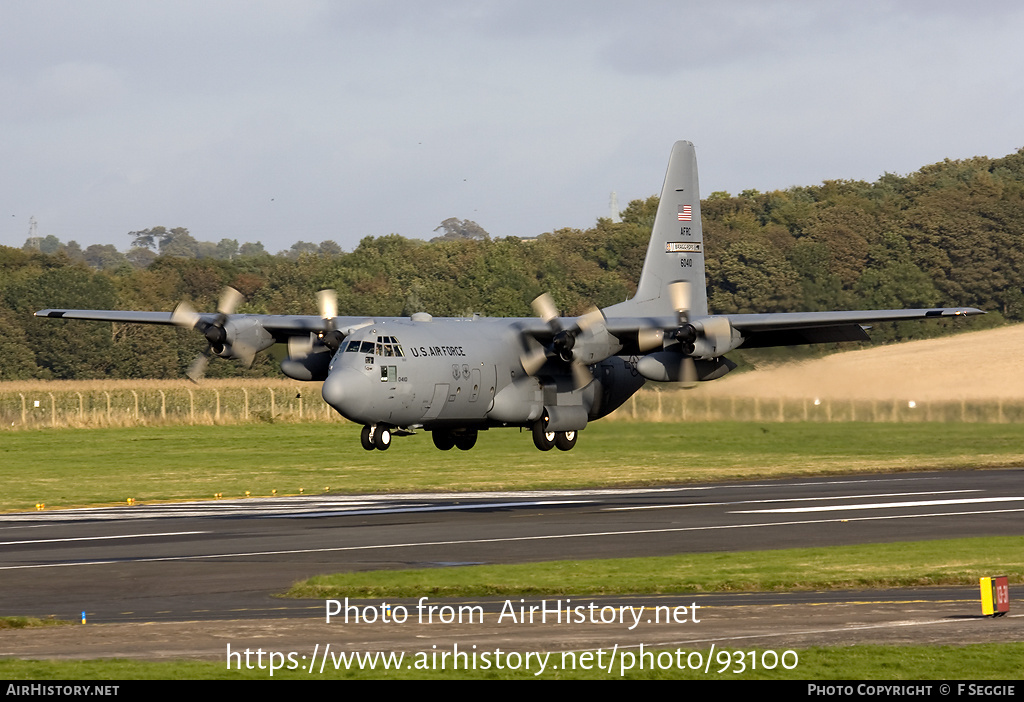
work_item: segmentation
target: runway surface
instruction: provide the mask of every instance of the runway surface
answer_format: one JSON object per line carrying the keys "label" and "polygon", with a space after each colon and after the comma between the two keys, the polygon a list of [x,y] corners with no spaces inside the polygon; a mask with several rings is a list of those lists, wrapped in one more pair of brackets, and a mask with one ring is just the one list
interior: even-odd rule
{"label": "runway surface", "polygon": [[[0,516],[0,614],[78,619],[84,610],[92,624],[236,620],[247,627],[259,627],[259,621],[292,619],[325,627],[323,601],[291,601],[271,597],[307,575],[344,571],[654,555],[981,536],[1024,535],[1024,469],[896,474],[618,490],[583,490],[543,492],[341,496],[327,495],[9,514]],[[738,603],[734,596],[704,596],[707,607],[797,607],[809,613],[817,596],[833,612],[865,597],[837,597],[835,593],[792,595],[768,593]],[[865,601],[892,603],[898,613],[910,602],[939,601],[938,611],[954,602],[966,621],[977,618],[971,590],[938,590],[898,597],[879,592]],[[0,655],[30,654],[21,633],[0,647]],[[1003,625],[1021,640],[1019,619],[1008,618]],[[669,600],[673,607],[693,604],[697,598],[685,596]],[[384,634],[384,627],[374,626],[371,638]],[[654,608],[654,597],[646,597],[641,604]],[[199,641],[196,632],[182,635]]]}

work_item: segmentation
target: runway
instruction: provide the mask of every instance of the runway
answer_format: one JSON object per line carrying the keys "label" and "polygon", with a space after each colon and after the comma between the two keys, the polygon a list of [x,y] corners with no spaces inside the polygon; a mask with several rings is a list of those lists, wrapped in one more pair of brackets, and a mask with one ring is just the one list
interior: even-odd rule
{"label": "runway", "polygon": [[326,495],[8,514],[0,516],[0,614],[79,619],[83,610],[96,623],[276,618],[320,616],[323,604],[272,598],[296,581],[315,574],[345,571],[657,555],[999,535],[1024,534],[1024,469],[895,474],[613,490],[354,496]]}

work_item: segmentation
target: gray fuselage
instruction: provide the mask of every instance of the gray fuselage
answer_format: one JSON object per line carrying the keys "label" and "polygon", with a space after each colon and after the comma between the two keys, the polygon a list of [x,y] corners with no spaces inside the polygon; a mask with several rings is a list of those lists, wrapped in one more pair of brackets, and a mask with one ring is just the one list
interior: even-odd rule
{"label": "gray fuselage", "polygon": [[545,413],[565,416],[568,427],[581,430],[588,420],[600,418],[629,398],[644,382],[628,359],[612,357],[592,366],[596,382],[582,389],[574,389],[568,368],[553,359],[531,377],[522,370],[519,323],[529,320],[475,318],[434,320],[389,320],[369,325],[350,334],[333,358],[322,391],[325,400],[346,418],[359,423],[380,423],[409,428],[485,428],[489,426],[529,426]]}

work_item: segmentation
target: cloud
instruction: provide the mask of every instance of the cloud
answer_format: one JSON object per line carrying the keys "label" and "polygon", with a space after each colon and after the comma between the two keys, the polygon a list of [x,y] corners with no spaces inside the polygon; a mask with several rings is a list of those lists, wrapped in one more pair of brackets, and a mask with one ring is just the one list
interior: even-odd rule
{"label": "cloud", "polygon": [[331,0],[152,0],[147,2],[40,0],[0,5],[0,161],[0,243],[21,245],[31,213],[43,231],[89,243],[84,231],[118,244],[127,231],[158,225],[187,227],[200,239],[262,240],[273,251],[296,241],[335,238],[348,248],[369,234],[427,235],[448,216],[477,220],[494,234],[534,234],[560,226],[586,227],[606,212],[609,191],[618,190],[621,203],[657,192],[670,144],[681,137],[699,145],[704,191],[779,188],[831,178],[873,178],[885,171],[905,172],[947,156],[1002,155],[1022,145],[1015,119],[1024,103],[1024,58],[1017,49],[1024,8],[998,1],[970,7],[950,2],[778,3],[578,0],[440,0],[436,2]]}

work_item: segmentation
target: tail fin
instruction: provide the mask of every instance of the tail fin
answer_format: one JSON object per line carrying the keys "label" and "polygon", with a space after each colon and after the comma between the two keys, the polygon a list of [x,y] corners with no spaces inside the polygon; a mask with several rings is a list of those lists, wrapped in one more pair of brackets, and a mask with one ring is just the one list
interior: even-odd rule
{"label": "tail fin", "polygon": [[703,240],[695,149],[690,141],[678,141],[673,146],[646,256],[635,296],[630,300],[604,310],[608,316],[664,316],[676,313],[668,288],[672,282],[683,281],[690,283],[690,317],[707,316],[707,303],[704,244]]}

